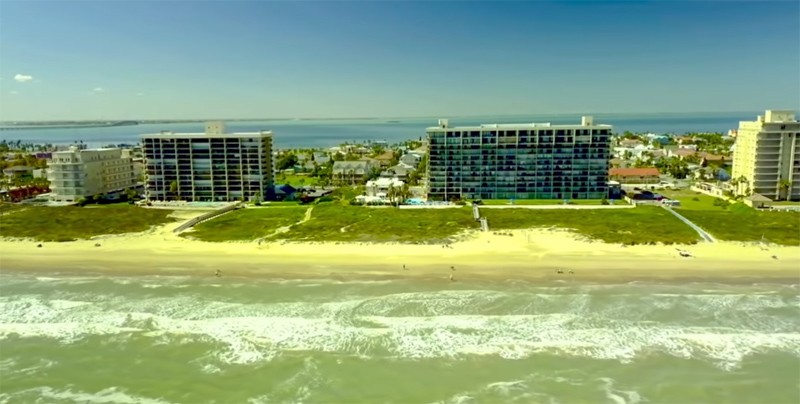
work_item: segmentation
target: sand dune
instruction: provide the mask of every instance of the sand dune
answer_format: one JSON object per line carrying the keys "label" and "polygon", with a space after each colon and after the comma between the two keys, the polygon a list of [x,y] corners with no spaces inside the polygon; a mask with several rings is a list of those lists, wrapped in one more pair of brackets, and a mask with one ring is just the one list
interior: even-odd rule
{"label": "sand dune", "polygon": [[[225,276],[236,275],[293,277],[414,276],[447,279],[452,273],[457,281],[478,277],[522,278],[580,278],[586,280],[677,278],[767,278],[800,279],[800,247],[767,246],[731,242],[703,243],[691,246],[625,246],[587,241],[569,231],[540,229],[502,232],[512,236],[476,232],[468,234],[465,240],[444,248],[440,245],[401,245],[397,244],[250,242],[210,243],[181,238],[172,232],[179,222],[141,233],[98,237],[91,240],[61,243],[46,243],[39,249],[35,241],[3,239],[0,243],[0,267],[4,270],[49,270],[118,271],[142,273],[194,273],[209,277],[219,268]],[[176,212],[175,216],[187,220],[199,212]],[[689,251],[693,258],[681,258],[677,249]],[[558,268],[565,270],[563,274],[555,273]]]}

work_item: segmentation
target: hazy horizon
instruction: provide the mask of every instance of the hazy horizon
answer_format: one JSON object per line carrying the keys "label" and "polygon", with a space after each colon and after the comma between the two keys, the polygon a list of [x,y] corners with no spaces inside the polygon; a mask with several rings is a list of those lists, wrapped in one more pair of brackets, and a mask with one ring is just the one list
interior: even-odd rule
{"label": "hazy horizon", "polygon": [[[18,123],[33,122],[111,122],[136,121],[262,121],[321,120],[385,120],[454,119],[489,117],[514,117],[518,116],[541,117],[563,117],[572,116],[576,117],[585,116],[634,116],[638,117],[660,115],[671,116],[680,115],[684,116],[695,115],[720,115],[753,114],[753,120],[759,114],[763,114],[766,109],[755,111],[696,111],[674,112],[647,112],[631,113],[621,112],[605,113],[599,112],[577,113],[547,113],[507,114],[458,115],[436,116],[385,116],[369,117],[365,116],[359,117],[323,117],[315,118],[297,117],[291,118],[285,117],[235,118],[170,118],[156,119],[122,118],[80,119],[6,120],[0,122],[5,123],[14,122]],[[767,108],[774,110],[787,110],[779,108]],[[800,111],[793,110],[796,114]]]}
{"label": "hazy horizon", "polygon": [[[85,2],[68,0],[55,2],[3,2],[0,18],[0,121],[144,119],[149,120],[184,120],[204,116],[223,116],[227,119],[320,119],[518,115],[527,114],[599,114],[586,111],[626,114],[702,111],[738,112],[770,108],[800,110],[800,52],[800,2],[605,2],[601,1],[473,2]],[[769,55],[769,59],[748,60],[748,55]]]}

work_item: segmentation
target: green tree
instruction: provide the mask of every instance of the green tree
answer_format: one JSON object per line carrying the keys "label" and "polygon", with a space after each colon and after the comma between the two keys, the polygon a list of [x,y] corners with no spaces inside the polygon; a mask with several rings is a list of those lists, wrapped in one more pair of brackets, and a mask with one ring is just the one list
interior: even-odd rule
{"label": "green tree", "polygon": [[173,198],[178,199],[179,185],[179,183],[175,180],[173,180],[170,184],[170,193],[172,194]]}
{"label": "green tree", "polygon": [[791,183],[789,180],[783,179],[779,181],[778,186],[779,192],[778,199],[789,199],[789,190],[791,187]]}
{"label": "green tree", "polygon": [[286,154],[280,157],[276,163],[276,170],[285,170],[293,167],[298,163],[298,159],[296,155],[292,154]]}

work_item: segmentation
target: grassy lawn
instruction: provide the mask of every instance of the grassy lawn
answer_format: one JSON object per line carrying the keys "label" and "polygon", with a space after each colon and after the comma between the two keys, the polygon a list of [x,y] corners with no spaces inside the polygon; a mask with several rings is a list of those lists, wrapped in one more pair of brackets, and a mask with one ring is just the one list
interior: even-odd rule
{"label": "grassy lawn", "polygon": [[130,233],[146,231],[153,226],[171,222],[175,220],[168,217],[173,211],[160,209],[148,209],[126,204],[105,205],[102,209],[94,208],[83,208],[71,206],[61,207],[28,206],[5,215],[0,220],[0,233],[3,237],[30,238],[42,241],[73,241],[79,239],[85,239],[101,235]]}
{"label": "grassy lawn", "polygon": [[680,201],[681,206],[675,208],[676,210],[680,209],[679,214],[686,210],[705,210],[722,211],[723,209],[719,206],[714,206],[714,202],[717,198],[694,191],[688,190],[682,190],[676,191],[665,190],[657,192],[670,199]]}
{"label": "grassy lawn", "polygon": [[800,206],[800,201],[776,201],[771,203],[772,205],[781,206]]}
{"label": "grassy lawn", "polygon": [[3,203],[0,203],[0,214],[3,214],[19,210],[26,207],[25,205],[22,205],[10,203],[1,202]]}
{"label": "grassy lawn", "polygon": [[488,220],[490,230],[513,229],[521,229],[539,227],[554,227],[570,229],[589,238],[610,243],[633,244],[663,243],[668,244],[678,243],[683,244],[693,244],[699,240],[698,234],[669,212],[659,207],[643,206],[632,209],[610,210],[517,210],[487,209],[480,211]]}
{"label": "grassy lawn", "polygon": [[305,186],[313,186],[317,184],[318,178],[306,175],[288,174],[278,174],[276,177],[276,184],[282,185],[286,184],[290,185],[294,187]]}
{"label": "grassy lawn", "polygon": [[679,213],[720,240],[741,241],[760,241],[763,236],[766,241],[775,244],[796,246],[800,245],[800,212],[762,211],[757,211],[746,206],[737,204],[726,210],[717,209],[717,211],[681,210]]}
{"label": "grassy lawn", "polygon": [[198,224],[192,232],[181,233],[182,236],[194,238],[204,241],[216,242],[240,240],[252,240],[272,234],[279,228],[287,226],[302,220],[308,208],[298,206],[287,207],[283,206],[240,209],[205,222]]}
{"label": "grassy lawn", "polygon": [[[564,200],[558,199],[522,199],[520,200],[514,200],[513,205],[562,205]],[[601,199],[591,199],[587,200],[570,200],[571,203],[578,205],[601,205]],[[487,205],[511,205],[510,201],[506,199],[496,199],[494,200],[483,200],[482,202]],[[624,204],[624,202],[617,201],[615,202]]]}
{"label": "grassy lawn", "polygon": [[298,201],[275,201],[271,202],[264,202],[262,206],[282,207],[293,206],[299,206],[301,203]]}
{"label": "grassy lawn", "polygon": [[468,229],[478,229],[480,225],[472,219],[470,208],[428,209],[371,208],[356,206],[346,206],[334,203],[325,203],[315,207],[310,221],[294,227],[289,232],[278,235],[274,238],[296,241],[342,241],[367,242],[438,243],[446,242],[459,232]]}

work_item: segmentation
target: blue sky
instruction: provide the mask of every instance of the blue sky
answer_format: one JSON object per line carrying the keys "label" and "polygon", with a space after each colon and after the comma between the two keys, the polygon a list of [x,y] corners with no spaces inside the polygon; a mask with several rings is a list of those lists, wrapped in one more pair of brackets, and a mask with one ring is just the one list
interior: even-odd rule
{"label": "blue sky", "polygon": [[0,120],[93,119],[133,119],[446,116],[509,114],[680,112],[699,111],[755,111],[767,109],[800,109],[800,3],[755,1],[531,2],[384,1],[362,2],[306,1],[2,1],[0,11]]}

